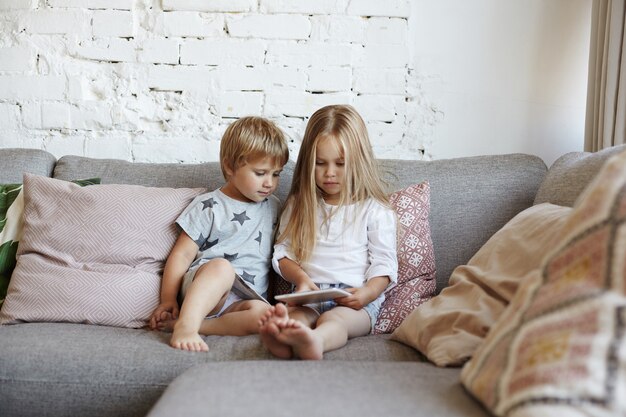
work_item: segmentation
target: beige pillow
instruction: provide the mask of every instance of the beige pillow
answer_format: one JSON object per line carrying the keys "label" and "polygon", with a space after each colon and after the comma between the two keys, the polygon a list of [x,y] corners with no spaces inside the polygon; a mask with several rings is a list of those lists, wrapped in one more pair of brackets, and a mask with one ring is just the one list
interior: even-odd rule
{"label": "beige pillow", "polygon": [[597,176],[579,198],[562,228],[555,234],[554,245],[547,250],[540,265],[522,285],[483,343],[462,370],[461,379],[465,387],[492,413],[498,416],[626,416],[626,292],[626,151],[609,159]]}
{"label": "beige pillow", "polygon": [[50,321],[73,322],[128,327],[142,327],[158,303],[162,268],[178,234],[174,222],[179,214],[201,190],[185,189],[153,188],[130,185],[95,185],[84,188],[69,182],[28,174],[24,175],[24,227],[17,253],[17,262],[0,315],[0,324],[27,322]]}
{"label": "beige pillow", "polygon": [[552,237],[562,226],[571,209],[546,203],[528,208],[513,218],[500,230],[492,236],[467,264],[456,268],[451,275],[448,286],[440,294],[415,309],[392,334],[393,339],[409,345],[420,351],[431,361],[439,366],[461,365],[470,358],[486,336],[489,330],[504,310],[515,293],[521,281],[532,271],[538,267],[544,254],[553,246]]}

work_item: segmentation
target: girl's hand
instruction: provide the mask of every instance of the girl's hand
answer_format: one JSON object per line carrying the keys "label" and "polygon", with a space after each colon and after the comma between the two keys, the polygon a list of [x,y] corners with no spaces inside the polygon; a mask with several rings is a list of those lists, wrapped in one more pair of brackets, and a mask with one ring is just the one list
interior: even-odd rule
{"label": "girl's hand", "polygon": [[149,325],[152,330],[155,330],[159,328],[159,323],[166,320],[177,319],[179,312],[179,307],[177,301],[173,300],[168,302],[162,302],[155,310],[150,318]]}
{"label": "girl's hand", "polygon": [[297,293],[297,292],[310,291],[319,290],[319,288],[312,280],[308,279],[309,280],[303,281],[297,285],[296,286],[294,292]]}
{"label": "girl's hand", "polygon": [[366,286],[358,288],[346,288],[345,290],[351,293],[351,295],[335,299],[334,301],[339,305],[351,308],[355,310],[360,310],[376,298],[372,293],[371,289]]}

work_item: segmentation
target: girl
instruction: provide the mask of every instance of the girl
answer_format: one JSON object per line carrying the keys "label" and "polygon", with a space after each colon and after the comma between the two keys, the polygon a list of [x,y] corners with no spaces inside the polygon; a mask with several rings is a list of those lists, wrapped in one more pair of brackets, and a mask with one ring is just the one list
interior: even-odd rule
{"label": "girl", "polygon": [[364,121],[350,105],[333,105],[322,108],[313,114],[307,125],[295,169],[291,188],[282,217],[272,262],[275,270],[285,279],[293,284],[296,292],[329,288],[344,288],[352,295],[321,303],[288,307],[279,303],[265,313],[259,323],[262,342],[271,353],[282,358],[321,359],[324,352],[342,347],[351,338],[368,334],[374,326],[388,284],[397,280],[396,235],[396,220],[382,185]]}

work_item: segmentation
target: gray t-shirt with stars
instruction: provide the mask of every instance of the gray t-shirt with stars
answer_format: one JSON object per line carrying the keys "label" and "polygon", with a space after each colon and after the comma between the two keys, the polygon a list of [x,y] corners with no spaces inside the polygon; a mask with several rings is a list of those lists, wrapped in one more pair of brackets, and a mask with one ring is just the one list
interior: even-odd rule
{"label": "gray t-shirt with stars", "polygon": [[252,285],[259,294],[266,296],[268,285],[268,274],[270,269],[274,229],[276,225],[280,204],[278,198],[273,195],[258,203],[238,201],[229,197],[218,189],[196,197],[181,214],[176,221],[179,227],[193,239],[199,247],[198,253],[190,269],[215,258],[223,258],[230,261],[236,272],[245,280]]}

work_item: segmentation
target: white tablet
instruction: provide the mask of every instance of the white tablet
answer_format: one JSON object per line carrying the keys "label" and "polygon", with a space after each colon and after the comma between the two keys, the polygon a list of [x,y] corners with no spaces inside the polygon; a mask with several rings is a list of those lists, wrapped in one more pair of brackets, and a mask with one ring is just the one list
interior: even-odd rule
{"label": "white tablet", "polygon": [[350,295],[352,294],[347,291],[336,288],[331,288],[329,289],[308,291],[279,295],[274,296],[277,301],[301,305],[306,304],[326,301]]}

